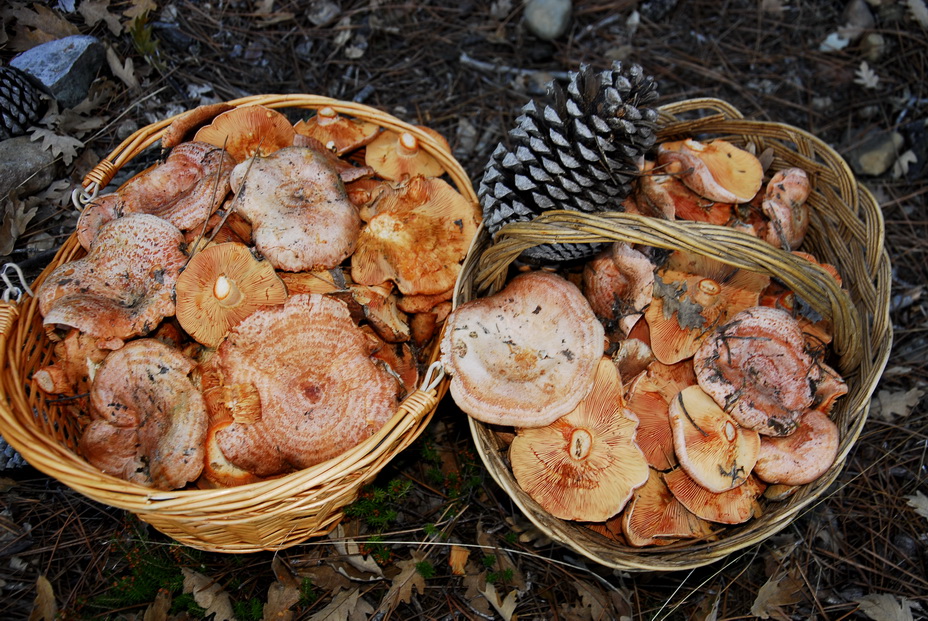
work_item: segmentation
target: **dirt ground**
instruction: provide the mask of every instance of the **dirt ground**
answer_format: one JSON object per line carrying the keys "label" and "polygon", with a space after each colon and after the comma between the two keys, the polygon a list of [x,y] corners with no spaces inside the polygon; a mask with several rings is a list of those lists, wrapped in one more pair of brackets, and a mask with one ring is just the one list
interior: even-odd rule
{"label": "dirt ground", "polygon": [[[701,569],[660,573],[628,573],[602,568],[543,538],[482,469],[463,415],[446,399],[423,436],[389,465],[344,522],[379,563],[381,575],[357,568],[359,556],[324,538],[274,554],[224,555],[186,549],[121,511],[97,504],[30,468],[7,472],[0,482],[0,597],[9,619],[28,619],[36,601],[50,602],[39,576],[47,578],[60,619],[197,618],[205,607],[182,593],[183,569],[200,573],[228,595],[238,619],[270,618],[269,586],[296,575],[300,596],[291,613],[297,619],[493,619],[510,612],[505,596],[516,591],[514,614],[523,619],[928,619],[928,410],[925,405],[928,250],[925,123],[928,118],[928,11],[920,0],[875,0],[865,4],[873,18],[864,33],[879,34],[885,47],[880,55],[847,24],[859,24],[841,1],[719,0],[576,2],[568,32],[552,42],[528,33],[520,1],[388,2],[381,0],[297,1],[125,2],[83,0],[98,12],[63,11],[64,2],[11,3],[14,9],[52,13],[106,43],[120,64],[102,68],[86,115],[104,121],[81,136],[84,144],[67,170],[70,187],[133,130],[197,105],[263,93],[309,93],[362,102],[444,134],[476,186],[491,152],[504,137],[525,101],[543,94],[546,83],[585,63],[603,68],[614,60],[638,63],[659,81],[660,103],[699,97],[721,97],[749,118],[787,123],[810,131],[848,157],[874,133],[900,132],[916,159],[904,170],[860,178],[881,202],[894,272],[892,310],[895,345],[868,424],[834,486],[776,537]],[[74,216],[67,207],[25,230],[10,257],[36,274],[68,233]],[[38,26],[16,11],[5,19],[7,42],[0,50],[4,63],[35,39]],[[453,575],[446,560],[450,543],[478,546],[464,575]],[[819,49],[833,32],[851,36],[851,43],[836,52]],[[133,30],[125,13],[147,5],[155,7]],[[138,171],[158,155],[133,161],[119,177]],[[487,605],[487,584],[499,593],[499,607]],[[407,592],[391,589],[400,573],[409,579]],[[415,566],[421,588],[403,572]]]}

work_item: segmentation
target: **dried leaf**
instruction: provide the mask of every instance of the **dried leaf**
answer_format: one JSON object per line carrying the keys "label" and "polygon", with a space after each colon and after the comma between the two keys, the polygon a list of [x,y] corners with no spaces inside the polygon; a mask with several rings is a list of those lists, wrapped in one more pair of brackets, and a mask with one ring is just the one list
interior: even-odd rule
{"label": "dried leaf", "polygon": [[497,567],[494,571],[501,572],[511,571],[512,578],[508,581],[518,589],[522,589],[526,588],[525,580],[521,571],[512,560],[507,552],[499,546],[498,542],[496,537],[486,532],[483,527],[482,521],[478,521],[477,530],[477,543],[483,546],[483,555],[495,554],[497,561]]}
{"label": "dried leaf", "polygon": [[299,573],[301,577],[309,578],[314,586],[328,593],[333,594],[350,587],[352,583],[344,575],[338,572],[330,564],[325,564],[312,567],[302,568]]}
{"label": "dried leaf", "polygon": [[802,591],[804,584],[802,580],[787,574],[773,575],[759,590],[751,609],[752,614],[763,619],[776,619],[780,621],[790,621],[791,617],[783,610],[781,606],[795,604],[802,600]]}
{"label": "dried leaf", "polygon": [[160,589],[157,594],[154,602],[147,607],[143,615],[142,621],[166,621],[168,613],[171,607],[172,599],[170,591],[166,589]]}
{"label": "dried leaf", "polygon": [[875,89],[878,87],[880,79],[876,73],[869,65],[866,61],[862,61],[855,73],[854,83],[862,86],[868,89]]}
{"label": "dried leaf", "polygon": [[230,597],[214,579],[185,567],[181,568],[184,578],[182,592],[192,594],[197,605],[205,609],[204,618],[213,615],[214,621],[234,621],[234,614]]}
{"label": "dried leaf", "polygon": [[918,156],[910,149],[899,155],[893,165],[892,172],[892,179],[901,179],[907,174],[911,165],[918,162]]}
{"label": "dried leaf", "polygon": [[761,0],[761,11],[768,13],[781,13],[785,11],[787,7],[782,0]]}
{"label": "dried leaf", "polygon": [[485,596],[483,596],[481,591],[485,584],[486,571],[481,572],[474,563],[468,563],[466,569],[466,574],[463,580],[463,584],[466,588],[464,597],[469,606],[484,616],[491,616],[491,611],[490,605]]}
{"label": "dried leaf", "polygon": [[309,621],[365,621],[375,610],[367,601],[360,597],[360,589],[356,587],[351,590],[341,592],[324,608],[309,618]]}
{"label": "dried leaf", "polygon": [[60,135],[50,130],[39,127],[33,127],[29,131],[31,141],[35,141],[42,140],[42,148],[50,152],[57,157],[61,157],[65,164],[68,165],[77,157],[78,149],[82,148],[85,144],[80,140],[73,137]]}
{"label": "dried leaf", "polygon": [[279,581],[276,581],[269,586],[267,601],[263,608],[263,621],[289,621],[293,618],[294,614],[290,609],[300,600],[300,592],[298,587],[291,584],[285,584]]}
{"label": "dried leaf", "polygon": [[916,494],[906,496],[907,501],[907,505],[913,508],[917,514],[927,519],[928,519],[928,496],[917,490]]}
{"label": "dried leaf", "polygon": [[363,572],[373,574],[379,577],[384,577],[382,570],[375,560],[370,556],[365,557],[360,554],[360,545],[353,539],[346,536],[346,532],[343,524],[339,524],[336,529],[328,534],[332,540],[332,544],[350,565]]}
{"label": "dried leaf", "polygon": [[890,594],[869,594],[857,600],[861,611],[874,621],[914,621],[913,609],[921,610],[921,606],[917,602],[913,602],[905,598],[898,598]]}
{"label": "dried leaf", "polygon": [[83,0],[78,7],[78,11],[81,15],[88,26],[92,27],[104,21],[113,35],[121,35],[124,29],[118,16],[109,12],[110,0]]}
{"label": "dried leaf", "polygon": [[381,607],[385,606],[394,607],[400,602],[410,603],[412,598],[412,590],[417,590],[420,595],[425,593],[425,579],[418,571],[416,565],[425,559],[425,555],[418,552],[412,552],[412,558],[396,562],[396,566],[400,568],[401,572],[394,577],[390,588],[383,598]]}
{"label": "dried leaf", "polygon": [[113,74],[121,80],[125,85],[131,89],[139,89],[139,81],[135,75],[133,59],[127,57],[123,63],[120,59],[118,55],[112,47],[107,46],[106,53],[107,62]]}
{"label": "dried leaf", "polygon": [[44,575],[40,575],[37,580],[36,585],[36,596],[33,609],[29,617],[29,621],[55,621],[58,612],[58,608],[52,585]]}
{"label": "dried leaf", "polygon": [[30,36],[42,42],[54,40],[77,34],[79,34],[79,29],[50,8],[37,3],[33,3],[34,11],[22,5],[15,6],[3,10],[0,14],[5,19],[12,19],[16,21],[15,31],[35,30]]}
{"label": "dried leaf", "polygon": [[34,218],[38,211],[38,207],[30,207],[28,203],[12,199],[3,203],[2,216],[0,223],[0,256],[7,256],[12,252],[18,239],[25,231],[30,221]]}
{"label": "dried leaf", "polygon": [[517,604],[518,591],[514,590],[510,591],[505,598],[501,600],[493,583],[486,583],[485,588],[480,591],[502,618],[505,621],[511,621]]}
{"label": "dried leaf", "polygon": [[876,398],[871,403],[871,409],[874,416],[886,421],[892,422],[899,417],[907,417],[925,394],[921,389],[916,387],[905,391],[900,390],[896,391],[882,390],[879,391]]}
{"label": "dried leaf", "polygon": [[543,547],[552,543],[551,539],[540,529],[531,522],[519,516],[514,517],[506,517],[506,521],[514,532],[519,533],[518,540],[522,543],[532,543],[535,548]]}
{"label": "dried leaf", "polygon": [[907,5],[912,18],[920,24],[924,28],[928,28],[928,7],[924,0],[907,0]]}
{"label": "dried leaf", "polygon": [[144,16],[145,14],[153,12],[157,10],[157,3],[153,0],[131,0],[130,8],[123,12],[123,16],[131,20]]}

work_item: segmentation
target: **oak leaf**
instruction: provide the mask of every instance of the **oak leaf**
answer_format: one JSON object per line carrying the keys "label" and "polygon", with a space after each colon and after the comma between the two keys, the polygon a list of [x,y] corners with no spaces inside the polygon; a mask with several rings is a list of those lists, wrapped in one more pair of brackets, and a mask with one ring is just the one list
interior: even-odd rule
{"label": "oak leaf", "polygon": [[913,609],[921,610],[921,606],[917,602],[913,602],[903,597],[899,598],[887,593],[881,594],[871,594],[861,597],[858,601],[860,611],[874,621],[914,621]]}
{"label": "oak leaf", "polygon": [[426,586],[424,577],[418,572],[417,565],[425,559],[425,555],[418,552],[412,552],[412,558],[399,561],[395,563],[401,571],[394,577],[390,588],[383,598],[383,604],[392,607],[400,602],[411,603],[413,589],[421,595],[425,593]]}
{"label": "oak leaf", "polygon": [[360,589],[356,587],[350,590],[343,591],[334,597],[332,601],[324,608],[310,617],[308,621],[366,621],[369,615],[373,613],[374,609],[367,601],[360,597]]}
{"label": "oak leaf", "polygon": [[192,594],[197,605],[205,609],[204,618],[212,615],[213,621],[234,621],[234,614],[230,597],[214,579],[185,567],[181,567],[184,578],[183,583],[183,592]]}
{"label": "oak leaf", "polygon": [[783,610],[783,606],[794,604],[802,600],[802,591],[804,584],[801,579],[796,578],[788,574],[773,575],[759,590],[751,609],[752,614],[763,619],[775,619],[779,621],[790,621],[791,617]]}
{"label": "oak leaf", "polygon": [[83,0],[78,7],[78,11],[84,19],[85,23],[92,27],[103,21],[114,36],[122,34],[124,28],[120,21],[119,17],[109,12],[110,0]]}

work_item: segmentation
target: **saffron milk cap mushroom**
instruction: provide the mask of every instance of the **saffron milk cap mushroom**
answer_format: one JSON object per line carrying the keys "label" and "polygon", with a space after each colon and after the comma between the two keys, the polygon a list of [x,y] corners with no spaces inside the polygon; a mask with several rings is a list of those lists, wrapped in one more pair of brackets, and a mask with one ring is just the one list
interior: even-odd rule
{"label": "saffron milk cap mushroom", "polygon": [[328,105],[319,109],[315,115],[306,120],[301,120],[294,125],[295,133],[316,139],[337,156],[341,156],[368,144],[377,137],[381,129],[377,124],[341,115]]}
{"label": "saffron milk cap mushroom", "polygon": [[754,471],[758,478],[770,483],[790,485],[800,485],[810,483],[818,478],[830,468],[836,459],[840,440],[839,430],[834,422],[824,413],[817,410],[811,410],[802,415],[796,430],[787,437],[762,437],[759,455]]}
{"label": "saffron milk cap mushroom", "polygon": [[516,276],[497,294],[467,302],[455,309],[447,319],[440,348],[443,367],[451,375],[450,392],[461,410],[486,423],[522,427],[544,427],[571,411],[591,390],[596,369],[604,349],[604,330],[578,287],[551,272],[531,271]]}
{"label": "saffron milk cap mushroom", "polygon": [[635,442],[635,432],[638,422],[634,415],[623,409],[622,382],[614,363],[607,357],[598,363],[591,392],[570,412],[546,427],[520,428],[508,451],[513,473],[523,490],[553,516],[567,520],[603,522],[621,511],[635,489],[646,483],[649,471],[644,455]]}
{"label": "saffron milk cap mushroom", "polygon": [[779,171],[773,175],[767,186],[762,204],[762,211],[770,219],[765,240],[772,245],[788,250],[794,250],[800,246],[808,229],[810,216],[809,207],[806,202],[811,190],[808,174],[802,169],[793,167]]}
{"label": "saffron milk cap mushroom", "polygon": [[409,132],[397,132],[390,130],[384,130],[365,148],[365,164],[370,167],[382,178],[395,181],[399,181],[409,177],[420,175],[428,177],[438,177],[444,173],[444,169],[438,161],[420,146],[419,140],[415,135]]}
{"label": "saffron milk cap mushroom", "polygon": [[761,515],[762,511],[758,498],[765,492],[766,485],[750,474],[743,484],[725,492],[715,493],[711,492],[700,485],[688,475],[684,469],[678,468],[663,475],[664,481],[673,495],[691,512],[703,519],[713,522],[727,524],[739,524]]}
{"label": "saffron milk cap mushroom", "polygon": [[651,468],[647,483],[636,490],[621,517],[621,530],[630,546],[642,547],[652,545],[666,545],[681,539],[706,538],[712,534],[712,528],[709,523],[687,510],[681,502],[675,498],[666,485],[661,474]]}
{"label": "saffron milk cap mushroom", "polygon": [[656,164],[664,167],[665,173],[678,175],[685,185],[704,198],[721,203],[744,203],[750,201],[761,188],[763,181],[763,166],[755,155],[724,140],[720,139],[705,143],[690,138],[680,141],[661,143]]}
{"label": "saffron milk cap mushroom", "polygon": [[196,132],[194,140],[207,143],[225,149],[239,163],[255,156],[266,156],[282,148],[292,146],[296,133],[288,118],[278,111],[257,104],[230,109],[216,116],[210,124],[201,128]]}

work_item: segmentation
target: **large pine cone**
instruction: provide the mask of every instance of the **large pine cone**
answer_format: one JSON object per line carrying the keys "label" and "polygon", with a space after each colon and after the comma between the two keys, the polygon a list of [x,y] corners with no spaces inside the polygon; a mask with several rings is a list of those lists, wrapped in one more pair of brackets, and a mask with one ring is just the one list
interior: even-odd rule
{"label": "large pine cone", "polygon": [[[647,106],[658,98],[656,82],[636,64],[625,68],[617,61],[610,70],[596,72],[584,65],[578,72],[571,72],[566,90],[556,83],[549,85],[547,103],[530,101],[516,120],[517,126],[508,133],[512,147],[498,145],[487,165],[478,192],[483,209],[484,224],[493,236],[507,223],[530,220],[548,210],[563,209],[586,212],[621,211],[623,199],[630,194],[645,152],[654,145],[657,110]],[[535,262],[559,262],[590,257],[603,247],[596,244],[546,244],[527,250],[521,258]]]}
{"label": "large pine cone", "polygon": [[0,67],[0,139],[6,139],[25,134],[28,128],[41,118],[45,106],[42,97],[42,92],[30,79],[27,74],[12,66]]}

